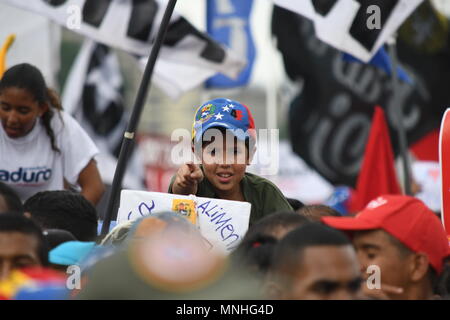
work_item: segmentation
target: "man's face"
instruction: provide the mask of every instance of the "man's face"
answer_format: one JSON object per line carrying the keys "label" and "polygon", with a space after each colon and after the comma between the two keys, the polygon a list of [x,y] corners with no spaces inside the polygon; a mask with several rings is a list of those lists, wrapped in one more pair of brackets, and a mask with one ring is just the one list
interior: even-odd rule
{"label": "man's face", "polygon": [[[376,265],[380,268],[381,276],[381,287],[384,284],[401,288],[404,288],[408,282],[407,264],[404,257],[398,248],[392,241],[389,234],[382,230],[373,230],[369,231],[365,231],[355,232],[353,239],[353,243],[361,266],[361,271],[365,280],[371,275],[367,272],[367,268],[372,265]],[[397,295],[394,297],[389,298],[401,298],[401,296]]]}
{"label": "man's face", "polygon": [[17,232],[0,232],[0,281],[8,277],[12,270],[17,269],[34,266],[40,266],[41,262],[38,255],[38,240],[35,236]]}
{"label": "man's face", "polygon": [[240,190],[240,182],[245,175],[246,167],[249,162],[248,152],[244,142],[240,141],[234,141],[234,139],[228,135],[223,135],[223,138],[213,139],[213,141],[202,148],[202,162],[204,173],[206,177],[220,195],[228,194],[232,194]]}
{"label": "man's face", "polygon": [[292,280],[284,294],[283,299],[310,300],[351,300],[360,298],[361,280],[358,261],[354,250],[350,245],[344,246],[333,246],[313,246],[305,249],[302,254],[301,261],[302,259],[301,267],[294,274]]}

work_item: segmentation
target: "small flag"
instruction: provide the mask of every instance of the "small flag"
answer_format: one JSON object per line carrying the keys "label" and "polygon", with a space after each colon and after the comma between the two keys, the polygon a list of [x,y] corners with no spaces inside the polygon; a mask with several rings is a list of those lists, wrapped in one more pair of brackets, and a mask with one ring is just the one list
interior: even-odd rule
{"label": "small flag", "polygon": [[355,213],[361,210],[373,199],[384,194],[400,194],[402,193],[398,182],[394,165],[394,156],[390,139],[388,127],[385,118],[383,109],[377,106],[373,117],[372,124],[368,140],[360,173],[358,177],[355,194],[350,205],[350,212]]}
{"label": "small flag", "polygon": [[317,37],[321,40],[341,51],[346,52],[367,63],[396,31],[408,17],[420,4],[424,0],[330,0],[326,1],[306,0],[274,0],[275,4],[304,16],[313,21]]}

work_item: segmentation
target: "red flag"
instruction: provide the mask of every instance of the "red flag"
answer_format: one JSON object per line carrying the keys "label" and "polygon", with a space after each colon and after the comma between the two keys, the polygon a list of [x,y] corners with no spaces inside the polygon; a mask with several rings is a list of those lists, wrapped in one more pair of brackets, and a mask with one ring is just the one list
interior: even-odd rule
{"label": "red flag", "polygon": [[385,118],[383,109],[377,105],[373,118],[372,124],[367,145],[365,151],[363,162],[360,173],[357,180],[356,191],[350,205],[350,212],[356,213],[364,208],[370,201],[383,194],[403,194],[398,182],[394,165],[394,157],[387,124]]}

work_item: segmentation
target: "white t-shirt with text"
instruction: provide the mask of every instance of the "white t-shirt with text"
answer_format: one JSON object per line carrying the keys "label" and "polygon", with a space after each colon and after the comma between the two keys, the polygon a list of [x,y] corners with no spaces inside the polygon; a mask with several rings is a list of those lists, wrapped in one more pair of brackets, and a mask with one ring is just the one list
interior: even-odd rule
{"label": "white t-shirt with text", "polygon": [[38,120],[30,133],[23,137],[9,138],[0,124],[0,182],[6,183],[15,190],[23,201],[40,191],[64,189],[64,178],[70,185],[77,185],[78,177],[80,173],[99,151],[92,140],[76,121],[69,115],[64,112],[55,112],[50,123],[53,130],[56,144],[61,152],[57,152],[52,149],[50,139],[42,123]]}

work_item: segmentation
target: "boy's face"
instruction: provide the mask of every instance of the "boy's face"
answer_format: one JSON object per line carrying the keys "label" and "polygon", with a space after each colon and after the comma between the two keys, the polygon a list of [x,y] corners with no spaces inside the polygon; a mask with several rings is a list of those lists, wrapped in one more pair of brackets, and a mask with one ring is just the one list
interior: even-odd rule
{"label": "boy's face", "polygon": [[205,176],[219,193],[233,194],[240,191],[240,182],[245,175],[246,167],[249,163],[250,158],[248,152],[245,142],[236,139],[228,134],[221,137],[216,135],[212,140],[214,141],[205,143],[202,149],[202,162]]}

